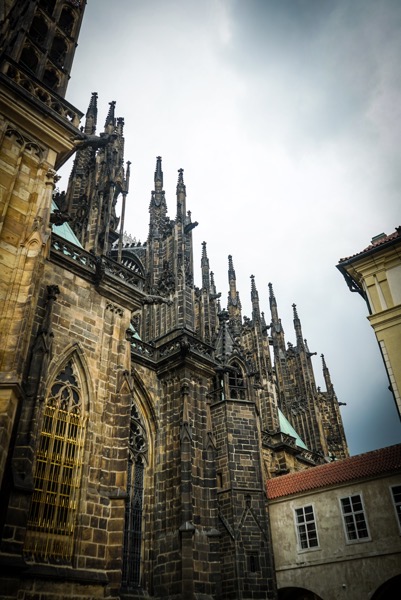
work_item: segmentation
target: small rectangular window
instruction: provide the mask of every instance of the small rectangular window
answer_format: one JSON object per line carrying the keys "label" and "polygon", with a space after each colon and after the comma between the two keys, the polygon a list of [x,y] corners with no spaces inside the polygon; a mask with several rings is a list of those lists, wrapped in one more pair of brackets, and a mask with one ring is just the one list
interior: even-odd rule
{"label": "small rectangular window", "polygon": [[401,531],[401,485],[396,485],[398,486],[392,486],[391,490],[395,509],[399,527]]}
{"label": "small rectangular window", "polygon": [[309,505],[304,507],[295,509],[295,514],[299,549],[305,550],[319,547],[316,524],[313,506]]}
{"label": "small rectangular window", "polygon": [[356,494],[348,497],[340,498],[344,527],[348,543],[349,542],[356,542],[370,539],[367,523],[365,516],[361,495]]}

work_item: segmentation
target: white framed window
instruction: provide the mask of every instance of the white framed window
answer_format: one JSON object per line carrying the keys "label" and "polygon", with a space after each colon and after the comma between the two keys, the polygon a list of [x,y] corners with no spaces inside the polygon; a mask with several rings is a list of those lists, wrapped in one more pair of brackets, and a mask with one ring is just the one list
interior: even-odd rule
{"label": "white framed window", "polygon": [[396,486],[391,486],[391,492],[397,519],[398,525],[401,533],[401,485],[394,485]]}
{"label": "white framed window", "polygon": [[318,548],[319,544],[314,509],[312,505],[308,505],[303,507],[295,509],[295,519],[299,550],[308,550]]}
{"label": "white framed window", "polygon": [[341,499],[340,500],[345,533],[348,542],[353,542],[366,541],[370,540],[370,537],[361,494],[355,494]]}

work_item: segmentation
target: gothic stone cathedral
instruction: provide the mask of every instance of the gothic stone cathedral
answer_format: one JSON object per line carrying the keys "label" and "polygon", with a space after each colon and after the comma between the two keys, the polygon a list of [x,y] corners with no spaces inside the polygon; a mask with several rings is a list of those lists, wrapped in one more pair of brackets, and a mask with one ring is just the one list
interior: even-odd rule
{"label": "gothic stone cathedral", "polygon": [[[228,258],[228,301],[223,309],[203,243],[200,288],[194,284],[193,231],[197,223],[191,220],[182,169],[178,175],[175,218],[167,216],[161,158],[157,158],[150,204],[149,235],[145,244],[123,243],[125,201],[129,184],[129,165],[124,164],[123,118],[115,118],[115,103],[111,102],[103,132],[97,133],[97,96],[93,93],[82,128],[78,128],[83,115],[64,98],[85,4],[84,0],[3,0],[1,5],[0,106],[0,266],[1,327],[0,366],[1,598],[24,600],[127,598],[223,600],[277,598],[266,492],[266,479],[348,455],[337,399],[323,358],[326,392],[316,387],[311,358],[294,305],[295,345],[286,344],[273,289],[270,284],[271,325],[266,324],[253,277],[251,281],[252,319],[243,317],[232,256]],[[74,154],[74,165],[66,193],[55,194],[56,170]],[[116,217],[116,202],[121,203],[120,217]]]}

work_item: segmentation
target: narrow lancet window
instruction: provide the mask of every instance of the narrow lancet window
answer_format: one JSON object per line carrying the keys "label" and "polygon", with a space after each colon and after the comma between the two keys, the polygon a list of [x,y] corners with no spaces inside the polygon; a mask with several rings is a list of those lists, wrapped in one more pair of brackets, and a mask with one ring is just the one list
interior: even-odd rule
{"label": "narrow lancet window", "polygon": [[133,590],[139,588],[141,583],[141,559],[143,531],[142,533],[144,481],[145,463],[144,461],[147,449],[146,434],[136,407],[133,403],[131,411],[131,421],[127,479],[127,500],[125,514],[124,546],[123,559],[122,588],[126,590]]}
{"label": "narrow lancet window", "polygon": [[71,561],[73,551],[74,533],[81,477],[84,433],[84,425],[81,390],[74,372],[73,362],[69,361],[58,375],[52,385],[44,407],[41,431],[39,436],[34,477],[34,491],[30,511],[24,549],[27,559],[59,563],[67,563]]}

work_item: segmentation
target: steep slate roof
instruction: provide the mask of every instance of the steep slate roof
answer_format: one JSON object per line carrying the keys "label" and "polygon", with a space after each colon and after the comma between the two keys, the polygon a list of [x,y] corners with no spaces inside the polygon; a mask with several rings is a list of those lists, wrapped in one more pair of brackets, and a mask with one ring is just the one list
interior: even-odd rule
{"label": "steep slate roof", "polygon": [[338,461],[314,467],[295,473],[279,476],[267,481],[267,494],[269,499],[279,498],[306,491],[331,486],[375,476],[389,474],[401,470],[401,444],[398,444]]}
{"label": "steep slate roof", "polygon": [[339,260],[339,264],[349,261],[358,257],[361,257],[363,254],[368,253],[375,251],[381,247],[397,240],[397,238],[401,238],[401,226],[396,228],[394,232],[388,235],[382,234],[381,236],[377,236],[377,239],[373,238],[371,243],[368,247],[361,251],[355,254],[348,257],[342,258]]}

